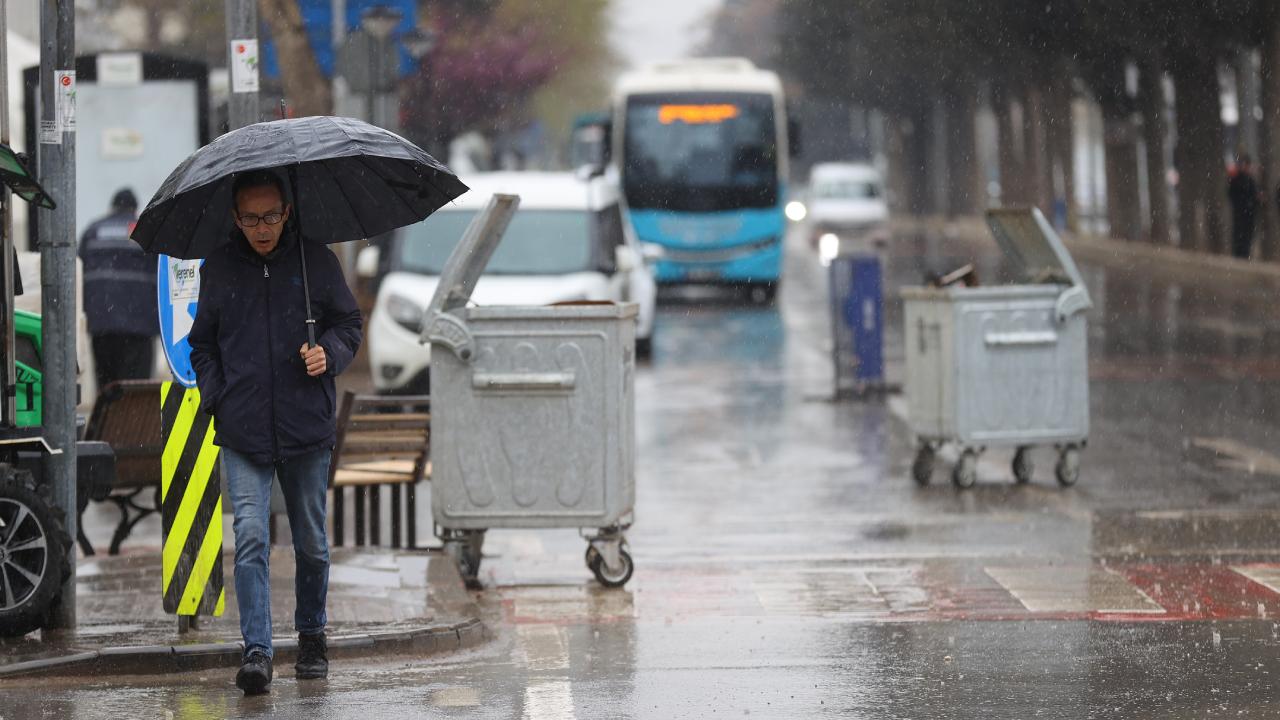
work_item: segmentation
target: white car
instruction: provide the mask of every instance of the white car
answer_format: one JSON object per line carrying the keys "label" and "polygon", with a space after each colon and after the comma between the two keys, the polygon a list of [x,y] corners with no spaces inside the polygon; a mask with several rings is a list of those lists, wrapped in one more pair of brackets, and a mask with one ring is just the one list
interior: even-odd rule
{"label": "white car", "polygon": [[472,294],[473,305],[541,305],[582,300],[638,303],[637,354],[647,356],[652,340],[657,289],[649,263],[659,251],[645,252],[622,218],[617,180],[566,173],[502,172],[462,177],[471,190],[426,220],[386,236],[379,245],[364,249],[358,262],[362,276],[372,274],[377,267],[384,271],[366,334],[375,389],[384,393],[429,393],[430,345],[419,345],[419,331],[425,310],[435,292],[441,271],[468,224],[496,192],[520,195],[520,206]]}
{"label": "white car", "polygon": [[888,220],[889,212],[882,179],[878,171],[870,165],[850,163],[820,163],[813,167],[810,174],[807,214],[811,229],[810,238],[820,250],[831,250],[822,247],[825,236],[827,246],[854,243],[883,247],[889,240]]}

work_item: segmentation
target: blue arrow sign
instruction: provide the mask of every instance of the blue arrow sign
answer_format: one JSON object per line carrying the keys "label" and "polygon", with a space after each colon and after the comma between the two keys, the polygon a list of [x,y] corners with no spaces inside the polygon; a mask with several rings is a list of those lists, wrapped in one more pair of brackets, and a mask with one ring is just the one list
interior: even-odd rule
{"label": "blue arrow sign", "polygon": [[196,375],[191,362],[191,348],[188,337],[196,315],[200,284],[200,270],[203,260],[185,260],[159,255],[157,282],[160,334],[166,358],[175,380],[186,387],[196,387]]}

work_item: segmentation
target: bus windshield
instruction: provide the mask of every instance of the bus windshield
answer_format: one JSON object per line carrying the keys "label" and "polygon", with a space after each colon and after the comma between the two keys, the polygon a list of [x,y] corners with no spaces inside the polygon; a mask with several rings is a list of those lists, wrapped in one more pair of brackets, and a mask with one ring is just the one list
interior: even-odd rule
{"label": "bus windshield", "polygon": [[629,97],[626,108],[624,152],[624,188],[630,207],[691,211],[711,211],[775,206],[778,194],[777,133],[771,96],[763,94],[728,93],[638,95]]}

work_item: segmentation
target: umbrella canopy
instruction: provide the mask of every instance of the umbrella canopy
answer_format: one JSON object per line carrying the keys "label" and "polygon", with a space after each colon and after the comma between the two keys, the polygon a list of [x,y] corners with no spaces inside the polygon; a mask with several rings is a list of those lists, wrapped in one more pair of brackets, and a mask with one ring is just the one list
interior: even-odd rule
{"label": "umbrella canopy", "polygon": [[294,216],[303,223],[308,241],[334,243],[372,237],[422,220],[468,189],[455,175],[421,148],[389,131],[355,119],[336,117],[308,117],[254,124],[229,132],[191,155],[171,173],[140,216],[131,237],[148,251],[185,259],[203,258],[229,239],[233,224],[231,187],[235,173],[263,169],[285,171],[293,196]]}

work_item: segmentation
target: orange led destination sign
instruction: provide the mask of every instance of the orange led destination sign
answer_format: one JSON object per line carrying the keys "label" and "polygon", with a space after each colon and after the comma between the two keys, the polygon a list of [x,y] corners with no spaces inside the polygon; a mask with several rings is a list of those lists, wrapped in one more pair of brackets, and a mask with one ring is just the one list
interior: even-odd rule
{"label": "orange led destination sign", "polygon": [[669,104],[660,106],[659,119],[662,124],[669,125],[678,122],[689,124],[717,124],[739,116],[739,110],[734,104],[711,104],[693,105]]}

